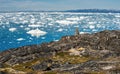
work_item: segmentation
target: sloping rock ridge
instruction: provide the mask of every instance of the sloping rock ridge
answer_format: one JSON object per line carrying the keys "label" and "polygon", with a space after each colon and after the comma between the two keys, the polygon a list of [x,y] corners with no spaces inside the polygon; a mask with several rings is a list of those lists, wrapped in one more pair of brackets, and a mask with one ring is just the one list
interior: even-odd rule
{"label": "sloping rock ridge", "polygon": [[120,30],[116,30],[108,31],[110,30],[106,30],[97,33],[91,34],[83,34],[70,36],[66,36],[62,37],[59,41],[47,43],[43,43],[39,45],[24,46],[22,47],[11,49],[1,52],[0,53],[0,73],[11,74],[120,74],[120,34]]}

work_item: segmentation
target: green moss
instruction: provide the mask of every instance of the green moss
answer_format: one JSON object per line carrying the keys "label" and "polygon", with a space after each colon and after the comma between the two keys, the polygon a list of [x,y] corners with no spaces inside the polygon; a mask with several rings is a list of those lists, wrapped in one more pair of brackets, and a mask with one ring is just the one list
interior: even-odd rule
{"label": "green moss", "polygon": [[50,71],[45,73],[43,74],[57,74],[57,72]]}
{"label": "green moss", "polygon": [[54,71],[50,71],[43,73],[46,74],[74,74],[69,72],[64,72]]}
{"label": "green moss", "polygon": [[76,56],[74,55],[69,55],[69,53],[67,52],[60,52],[56,54],[52,59],[56,61],[61,61],[61,63],[70,62],[72,64],[78,64],[84,62],[85,62],[91,59],[90,57],[81,57],[77,55]]}
{"label": "green moss", "polygon": [[3,65],[5,68],[9,68],[11,66],[9,65],[4,63]]}
{"label": "green moss", "polygon": [[21,64],[22,65],[17,65],[12,68],[19,71],[28,72],[32,72],[32,69],[26,68],[25,67],[25,66]]}
{"label": "green moss", "polygon": [[61,56],[62,57],[70,55],[69,54],[69,52],[60,52],[55,55],[57,56]]}
{"label": "green moss", "polygon": [[38,58],[36,59],[35,59],[29,62],[23,63],[20,64],[12,67],[14,69],[20,71],[28,72],[32,72],[33,70],[32,71],[31,66],[35,65],[36,64],[46,60],[47,59],[49,58]]}
{"label": "green moss", "polygon": [[106,72],[102,71],[98,72],[89,72],[85,74],[106,74]]}
{"label": "green moss", "polygon": [[[91,59],[90,57],[82,57],[73,55],[69,55],[69,52],[60,52],[58,53],[54,56],[50,56],[50,58],[41,58],[35,59],[32,61],[24,63],[22,63],[13,67],[13,69],[20,71],[27,72],[32,72],[33,70],[32,71],[31,66],[36,65],[34,64],[41,63],[43,61],[50,59],[54,61],[60,61],[61,64],[63,64],[67,62],[70,62],[72,64],[77,64],[85,62]],[[46,74],[54,74],[57,72],[49,72]],[[66,72],[66,74],[67,74],[67,73]]]}

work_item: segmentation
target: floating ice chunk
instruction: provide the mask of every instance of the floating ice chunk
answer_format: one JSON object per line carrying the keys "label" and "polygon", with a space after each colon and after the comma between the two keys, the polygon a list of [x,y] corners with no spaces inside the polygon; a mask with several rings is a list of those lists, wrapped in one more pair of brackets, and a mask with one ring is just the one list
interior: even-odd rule
{"label": "floating ice chunk", "polygon": [[22,25],[19,27],[23,28],[25,26]]}
{"label": "floating ice chunk", "polygon": [[13,32],[17,30],[16,28],[9,28],[9,31]]}
{"label": "floating ice chunk", "polygon": [[7,24],[9,24],[8,20],[6,23]]}
{"label": "floating ice chunk", "polygon": [[23,18],[19,17],[19,20],[22,20],[20,21],[25,20]]}
{"label": "floating ice chunk", "polygon": [[80,34],[85,34],[85,32],[80,32]]}
{"label": "floating ice chunk", "polygon": [[45,37],[40,38],[43,39],[45,39]]}
{"label": "floating ice chunk", "polygon": [[54,19],[50,18],[47,18],[47,20],[51,20],[50,21]]}
{"label": "floating ice chunk", "polygon": [[25,28],[26,31],[27,29],[27,31],[31,29],[29,28]]}
{"label": "floating ice chunk", "polygon": [[80,16],[80,20],[82,20],[86,18],[85,16]]}
{"label": "floating ice chunk", "polygon": [[13,42],[8,42],[11,44]]}
{"label": "floating ice chunk", "polygon": [[30,37],[29,39],[32,40],[34,39]]}
{"label": "floating ice chunk", "polygon": [[60,40],[54,40],[56,42]]}
{"label": "floating ice chunk", "polygon": [[88,22],[88,24],[95,24],[97,22]]}
{"label": "floating ice chunk", "polygon": [[34,27],[32,28],[38,27],[42,27],[39,25],[27,25],[30,27]]}
{"label": "floating ice chunk", "polygon": [[64,30],[61,28],[56,31],[58,32],[62,32]]}
{"label": "floating ice chunk", "polygon": [[26,40],[24,38],[18,38],[17,41],[19,41]]}
{"label": "floating ice chunk", "polygon": [[22,23],[24,24],[29,22],[27,20],[23,20]]}
{"label": "floating ice chunk", "polygon": [[117,15],[114,17],[119,18],[120,18],[120,15]]}
{"label": "floating ice chunk", "polygon": [[103,26],[101,24],[97,24],[96,27],[99,28]]}
{"label": "floating ice chunk", "polygon": [[31,34],[31,36],[33,36],[37,37],[37,38],[46,34],[48,33],[43,31],[42,31],[37,28],[38,29],[28,31],[27,34]]}
{"label": "floating ice chunk", "polygon": [[91,30],[94,32],[95,32],[99,31],[96,29]]}
{"label": "floating ice chunk", "polygon": [[5,28],[5,26],[2,26],[2,28]]}
{"label": "floating ice chunk", "polygon": [[59,20],[55,22],[57,22],[57,23],[65,25],[76,24],[77,24],[77,21],[71,21],[63,20]]}
{"label": "floating ice chunk", "polygon": [[66,20],[77,21],[85,19],[87,17],[81,16],[80,17],[68,18],[66,18]]}
{"label": "floating ice chunk", "polygon": [[54,24],[50,23],[48,25],[52,26]]}
{"label": "floating ice chunk", "polygon": [[30,22],[31,23],[35,23],[35,21],[36,21],[33,17]]}
{"label": "floating ice chunk", "polygon": [[73,18],[66,18],[66,20],[78,21],[81,20],[77,17]]}
{"label": "floating ice chunk", "polygon": [[96,27],[92,25],[89,26],[90,29],[94,29]]}
{"label": "floating ice chunk", "polygon": [[75,25],[77,26],[73,26],[77,28],[78,26],[79,28],[79,25]]}

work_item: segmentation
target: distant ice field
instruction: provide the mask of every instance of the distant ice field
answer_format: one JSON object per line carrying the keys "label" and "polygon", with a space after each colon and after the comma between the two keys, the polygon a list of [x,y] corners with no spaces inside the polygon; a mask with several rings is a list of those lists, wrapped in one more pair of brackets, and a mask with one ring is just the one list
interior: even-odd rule
{"label": "distant ice field", "polygon": [[120,30],[120,13],[76,13],[58,12],[15,12],[11,13],[0,13],[0,51],[6,50],[12,48],[20,47],[22,46],[36,44],[40,44],[44,42],[57,41],[63,36],[68,35],[74,35],[75,28],[78,27],[81,34],[86,33],[94,33],[105,30]]}

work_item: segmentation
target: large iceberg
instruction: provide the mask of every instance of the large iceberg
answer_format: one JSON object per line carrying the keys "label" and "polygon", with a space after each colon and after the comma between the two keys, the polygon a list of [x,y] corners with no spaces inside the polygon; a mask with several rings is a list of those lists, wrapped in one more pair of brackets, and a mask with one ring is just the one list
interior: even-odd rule
{"label": "large iceberg", "polygon": [[27,33],[31,35],[32,36],[38,37],[37,38],[46,34],[48,33],[44,31],[42,31],[37,28],[38,29],[28,31]]}

